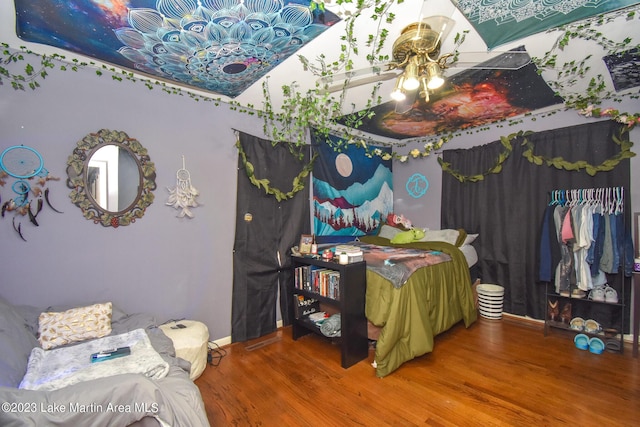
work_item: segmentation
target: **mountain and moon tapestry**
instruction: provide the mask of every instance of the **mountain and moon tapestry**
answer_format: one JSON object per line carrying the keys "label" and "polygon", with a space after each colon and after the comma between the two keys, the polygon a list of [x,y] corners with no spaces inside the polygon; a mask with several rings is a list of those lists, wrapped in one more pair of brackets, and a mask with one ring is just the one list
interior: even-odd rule
{"label": "mountain and moon tapestry", "polygon": [[359,236],[373,233],[393,210],[393,197],[392,164],[391,160],[383,160],[378,156],[367,157],[364,149],[351,145],[338,153],[328,144],[318,141],[313,148],[318,154],[314,166],[312,187],[313,197],[314,233],[319,236]]}

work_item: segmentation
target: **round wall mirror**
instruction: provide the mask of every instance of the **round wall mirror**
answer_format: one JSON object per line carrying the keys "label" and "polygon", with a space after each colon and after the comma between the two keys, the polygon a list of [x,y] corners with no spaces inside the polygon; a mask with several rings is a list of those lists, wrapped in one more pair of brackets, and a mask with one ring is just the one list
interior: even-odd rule
{"label": "round wall mirror", "polygon": [[155,166],[150,160],[146,150],[136,139],[130,138],[125,132],[104,130],[95,133],[91,133],[78,142],[67,162],[68,186],[73,190],[70,194],[71,199],[82,211],[86,218],[107,227],[116,227],[129,224],[142,217],[146,209],[152,202],[154,197],[152,191],[156,189],[155,178]]}

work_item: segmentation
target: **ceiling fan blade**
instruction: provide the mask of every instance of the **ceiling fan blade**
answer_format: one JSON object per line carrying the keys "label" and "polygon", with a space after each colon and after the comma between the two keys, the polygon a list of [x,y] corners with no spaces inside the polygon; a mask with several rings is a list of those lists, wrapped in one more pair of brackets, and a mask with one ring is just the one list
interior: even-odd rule
{"label": "ceiling fan blade", "polygon": [[450,69],[466,69],[503,70],[517,70],[531,63],[531,59],[527,51],[492,51],[490,52],[459,52],[454,63],[446,67]]}
{"label": "ceiling fan blade", "polygon": [[334,92],[339,91],[345,88],[350,88],[376,82],[389,80],[397,77],[402,70],[392,69],[384,64],[374,66],[318,78],[317,83],[322,87],[326,87],[327,92]]}
{"label": "ceiling fan blade", "polygon": [[419,90],[417,88],[416,90],[408,91],[404,100],[400,101],[396,101],[395,112],[398,114],[403,114],[409,111],[412,107],[416,100],[417,95]]}
{"label": "ceiling fan blade", "polygon": [[351,88],[364,85],[371,83],[379,82],[389,80],[397,77],[399,73],[389,72],[375,75],[352,80],[347,81],[341,84],[337,84],[327,87],[326,90],[330,93],[339,91],[343,89]]}

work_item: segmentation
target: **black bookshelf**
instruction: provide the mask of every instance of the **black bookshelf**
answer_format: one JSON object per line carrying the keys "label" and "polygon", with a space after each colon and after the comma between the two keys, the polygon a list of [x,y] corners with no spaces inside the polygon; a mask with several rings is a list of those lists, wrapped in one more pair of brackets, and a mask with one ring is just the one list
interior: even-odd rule
{"label": "black bookshelf", "polygon": [[339,273],[338,289],[333,292],[322,292],[328,295],[335,295],[335,299],[310,289],[298,289],[294,284],[290,298],[294,299],[296,295],[301,295],[306,298],[318,300],[321,306],[327,306],[340,313],[341,317],[341,338],[328,338],[323,335],[318,327],[305,315],[292,319],[292,336],[294,340],[310,333],[315,333],[327,339],[338,340],[341,348],[341,367],[346,368],[368,357],[367,323],[365,315],[366,263],[360,262],[345,264],[313,258],[293,256],[292,260],[295,282],[297,268],[310,266],[315,269],[325,269]]}

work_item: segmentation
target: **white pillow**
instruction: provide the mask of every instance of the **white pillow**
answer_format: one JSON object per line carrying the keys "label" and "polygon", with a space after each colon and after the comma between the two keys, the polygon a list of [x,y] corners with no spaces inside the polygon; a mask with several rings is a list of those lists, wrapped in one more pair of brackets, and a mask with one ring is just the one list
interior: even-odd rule
{"label": "white pillow", "polygon": [[467,234],[462,246],[467,245],[469,245],[475,241],[479,235],[480,234]]}
{"label": "white pillow", "polygon": [[75,308],[62,312],[44,312],[39,315],[38,337],[41,347],[45,350],[51,349],[59,346],[76,342],[102,337],[111,333],[112,303],[108,302],[84,307]]}
{"label": "white pillow", "polygon": [[379,237],[385,238],[390,240],[398,233],[404,231],[400,229],[387,224],[383,224],[378,234]]}
{"label": "white pillow", "polygon": [[455,245],[457,241],[460,232],[456,229],[444,229],[442,230],[425,230],[425,236],[419,241],[437,241],[446,242],[450,244]]}

